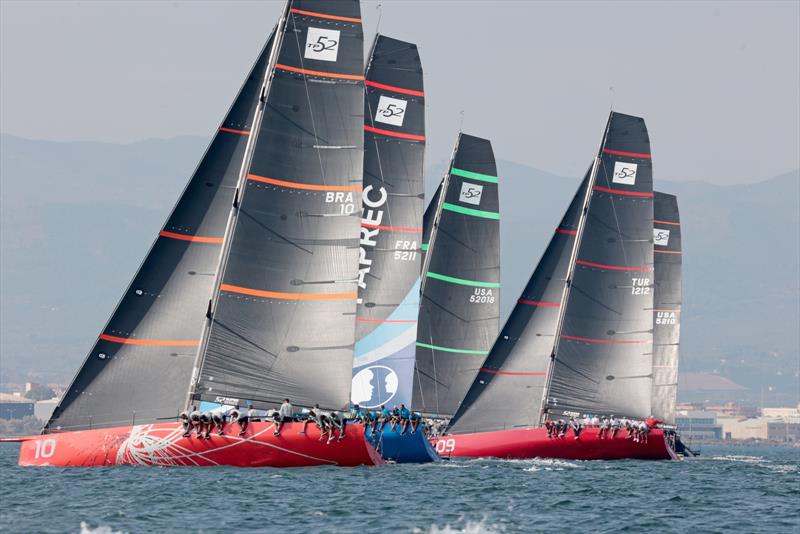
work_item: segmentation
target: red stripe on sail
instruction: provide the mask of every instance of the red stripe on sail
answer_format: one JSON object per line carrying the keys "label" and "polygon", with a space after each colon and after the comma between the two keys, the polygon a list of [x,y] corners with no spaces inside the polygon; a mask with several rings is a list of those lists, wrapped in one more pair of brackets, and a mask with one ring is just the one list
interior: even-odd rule
{"label": "red stripe on sail", "polygon": [[123,344],[134,345],[157,346],[187,346],[195,347],[199,346],[199,341],[191,340],[151,340],[127,338],[104,334],[99,335],[100,340]]}
{"label": "red stripe on sail", "polygon": [[578,231],[574,230],[569,230],[558,228],[555,229],[556,233],[558,233],[570,235],[576,235]]}
{"label": "red stripe on sail", "polygon": [[357,18],[340,16],[321,13],[303,10],[292,8],[290,8],[290,12],[302,15],[310,16],[320,18],[350,22],[361,23],[363,19]]}
{"label": "red stripe on sail", "polygon": [[576,260],[576,264],[592,267],[611,270],[628,271],[651,271],[654,269],[651,267],[636,267],[616,266],[601,264],[579,260]]}
{"label": "red stripe on sail", "polygon": [[655,220],[652,222],[659,224],[672,225],[679,226],[680,224],[679,222],[675,222],[660,220]]}
{"label": "red stripe on sail", "polygon": [[480,371],[483,372],[496,375],[522,376],[545,376],[545,372],[521,372],[499,371],[485,368],[481,368]]}
{"label": "red stripe on sail", "polygon": [[611,340],[588,338],[561,334],[560,338],[563,339],[579,341],[591,343],[618,344],[640,344],[649,343],[649,341],[635,340]]}
{"label": "red stripe on sail", "polygon": [[408,95],[424,97],[424,92],[410,89],[407,89],[380,83],[369,80],[365,80],[365,85],[368,86],[393,92],[403,94],[408,94]]}
{"label": "red stripe on sail", "polygon": [[413,233],[420,232],[423,230],[421,228],[405,227],[400,227],[384,226],[372,224],[362,223],[363,227],[382,230],[402,232],[409,232]]}
{"label": "red stripe on sail", "polygon": [[643,197],[650,198],[654,197],[653,193],[644,192],[628,191],[621,190],[617,189],[606,188],[598,186],[593,186],[593,190],[607,193],[614,194],[629,196]]}
{"label": "red stripe on sail", "polygon": [[259,297],[289,300],[348,300],[357,298],[357,292],[347,293],[330,293],[316,294],[294,293],[277,292],[248,288],[226,284],[220,284],[220,290],[233,293]]}
{"label": "red stripe on sail", "polygon": [[651,154],[640,153],[621,151],[604,148],[603,152],[608,154],[634,158],[651,159]]}
{"label": "red stripe on sail", "polygon": [[223,243],[223,238],[210,237],[196,236],[165,231],[159,232],[159,236],[179,240],[194,242],[219,244]]}
{"label": "red stripe on sail", "polygon": [[221,127],[220,126],[219,131],[238,134],[243,135],[249,135],[251,131],[245,130],[239,130],[225,127]]}
{"label": "red stripe on sail", "polygon": [[560,303],[556,302],[535,301],[523,299],[519,298],[517,302],[520,303],[533,306],[548,307],[556,307],[560,306]]}
{"label": "red stripe on sail", "polygon": [[658,250],[654,250],[654,253],[667,254],[675,254],[680,255],[683,254],[679,251]]}
{"label": "red stripe on sail", "polygon": [[373,126],[364,125],[364,130],[369,132],[395,137],[412,140],[423,141],[425,140],[425,136],[410,134],[403,133],[399,132],[394,132],[387,130],[372,127]]}

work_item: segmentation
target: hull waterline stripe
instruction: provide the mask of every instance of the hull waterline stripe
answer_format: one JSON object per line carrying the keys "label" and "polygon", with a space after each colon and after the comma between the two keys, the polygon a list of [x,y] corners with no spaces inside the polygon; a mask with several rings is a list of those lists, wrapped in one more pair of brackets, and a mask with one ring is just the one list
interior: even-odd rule
{"label": "hull waterline stripe", "polygon": [[365,79],[362,75],[354,75],[333,73],[300,68],[290,66],[281,64],[276,64],[275,67],[282,70],[308,75],[325,77],[361,81]]}
{"label": "hull waterline stripe", "polygon": [[662,224],[669,225],[680,226],[680,224],[679,222],[675,222],[660,220],[654,220],[653,222],[657,224]]}
{"label": "hull waterline stripe", "polygon": [[627,196],[643,197],[648,198],[653,198],[655,194],[647,192],[623,191],[625,190],[614,189],[597,186],[593,186],[593,190],[596,191]]}
{"label": "hull waterline stripe", "polygon": [[517,302],[523,304],[532,306],[547,307],[559,307],[560,303],[556,302],[536,301],[529,300],[520,298]]}
{"label": "hull waterline stripe", "polygon": [[683,253],[679,251],[655,250],[654,250],[654,253],[667,254],[675,254],[680,255]]}
{"label": "hull waterline stripe", "polygon": [[361,185],[349,186],[331,186],[312,184],[308,184],[285,181],[256,175],[254,174],[248,174],[247,178],[254,181],[285,187],[304,190],[327,191],[361,191]]}
{"label": "hull waterline stripe", "polygon": [[438,346],[417,342],[416,345],[417,347],[426,348],[433,350],[445,352],[456,353],[470,354],[479,355],[488,355],[488,351],[471,350],[465,349],[461,349],[446,347]]}
{"label": "hull waterline stripe", "polygon": [[177,233],[166,231],[159,232],[159,236],[173,239],[194,242],[219,244],[223,243],[223,238],[195,236]]}
{"label": "hull waterline stripe", "polygon": [[313,294],[295,293],[275,292],[248,288],[226,284],[220,284],[220,290],[232,293],[269,298],[288,300],[348,300],[357,298],[357,292],[347,293]]}
{"label": "hull waterline stripe", "polygon": [[405,139],[412,140],[421,141],[425,141],[425,136],[395,132],[387,130],[377,128],[364,124],[364,130],[372,133]]}
{"label": "hull waterline stripe", "polygon": [[424,97],[424,92],[416,90],[402,88],[385,84],[380,83],[369,80],[365,80],[365,85],[397,93],[410,95],[415,96]]}
{"label": "hull waterline stripe", "polygon": [[224,132],[233,133],[241,135],[249,135],[251,131],[244,130],[240,130],[229,128],[224,127],[220,127],[218,131]]}
{"label": "hull waterline stripe", "polygon": [[151,340],[128,338],[121,337],[104,334],[101,334],[98,339],[121,344],[133,345],[156,346],[178,346],[195,347],[199,346],[199,341],[189,340]]}
{"label": "hull waterline stripe", "polygon": [[356,320],[360,322],[371,323],[417,323],[417,320],[405,320],[397,319],[393,320],[389,319],[370,319],[361,317],[357,317]]}
{"label": "hull waterline stripe", "polygon": [[560,337],[562,339],[586,342],[591,343],[614,344],[641,344],[650,343],[650,340],[610,340],[589,338],[567,335],[562,334]]}
{"label": "hull waterline stripe", "polygon": [[340,16],[321,13],[303,10],[292,8],[290,8],[290,12],[301,15],[312,16],[312,17],[343,21],[350,22],[361,23],[363,19],[357,18]]}
{"label": "hull waterline stripe", "polygon": [[405,227],[397,227],[376,225],[372,224],[362,223],[362,227],[383,230],[401,232],[409,232],[413,233],[420,232],[423,230],[421,228]]}
{"label": "hull waterline stripe", "polygon": [[443,209],[449,211],[466,215],[495,220],[499,220],[501,214],[494,212],[483,211],[452,204],[445,202],[441,205]]}
{"label": "hull waterline stripe", "polygon": [[500,283],[487,282],[475,281],[453,277],[448,276],[428,271],[426,274],[427,277],[455,284],[475,287],[490,288],[500,288]]}
{"label": "hull waterline stripe", "polygon": [[651,159],[651,154],[640,153],[621,151],[605,148],[604,147],[603,153],[614,155],[634,158]]}
{"label": "hull waterline stripe", "polygon": [[464,170],[458,168],[452,167],[451,170],[451,175],[456,175],[462,177],[490,183],[498,183],[498,178],[499,177],[480,173]]}
{"label": "hull waterline stripe", "polygon": [[486,368],[482,368],[478,371],[482,372],[497,375],[520,376],[545,376],[546,373],[542,372],[518,372],[502,371],[494,370]]}
{"label": "hull waterline stripe", "polygon": [[626,271],[651,271],[654,269],[651,267],[636,267],[616,266],[594,263],[580,260],[576,260],[576,264],[603,269],[611,270]]}
{"label": "hull waterline stripe", "polygon": [[569,230],[558,228],[554,231],[556,231],[556,233],[571,235],[577,235],[577,231],[575,230]]}

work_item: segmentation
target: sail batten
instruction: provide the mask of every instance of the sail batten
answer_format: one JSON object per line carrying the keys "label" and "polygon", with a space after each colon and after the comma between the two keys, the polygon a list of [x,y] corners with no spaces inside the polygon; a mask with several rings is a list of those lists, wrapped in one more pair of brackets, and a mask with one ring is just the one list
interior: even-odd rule
{"label": "sail batten", "polygon": [[45,427],[45,432],[102,428],[124,424],[151,423],[176,416],[184,406],[208,301],[211,297],[225,229],[258,100],[261,81],[265,74],[273,38],[270,37],[159,234],[102,332]]}
{"label": "sail batten", "polygon": [[500,278],[499,253],[499,219],[498,174],[491,145],[488,140],[460,133],[446,174],[425,215],[423,234],[425,257],[416,349],[413,400],[412,405],[415,410],[440,417],[450,417],[454,413],[486,356],[498,331]]}
{"label": "sail batten", "polygon": [[423,72],[417,45],[378,34],[373,45],[365,74],[364,123],[363,127],[365,147],[359,266],[358,301],[355,355],[353,366],[352,401],[368,407],[377,407],[385,403],[410,404],[419,294],[423,198],[424,192],[423,176],[425,141],[425,111]]}

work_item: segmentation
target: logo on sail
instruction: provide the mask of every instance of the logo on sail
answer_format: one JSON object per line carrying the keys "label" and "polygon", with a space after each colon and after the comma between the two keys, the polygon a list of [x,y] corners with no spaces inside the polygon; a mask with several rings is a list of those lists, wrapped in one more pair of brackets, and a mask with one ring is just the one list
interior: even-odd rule
{"label": "logo on sail", "polygon": [[333,62],[337,61],[338,47],[340,40],[340,31],[320,28],[309,27],[307,35],[306,46],[304,56],[305,58]]}
{"label": "logo on sail", "polygon": [[661,229],[653,228],[653,239],[654,245],[661,246],[668,246],[669,241],[670,231],[666,229]]}
{"label": "logo on sail", "polygon": [[459,201],[463,203],[475,205],[480,205],[483,187],[482,185],[474,184],[463,181],[460,193]]}
{"label": "logo on sail", "polygon": [[638,165],[634,163],[626,163],[617,161],[615,162],[612,182],[629,185],[634,185],[635,183],[636,176]]}
{"label": "logo on sail", "polygon": [[398,376],[394,370],[386,366],[380,365],[374,365],[361,370],[352,378],[352,388],[351,399],[353,403],[359,404],[368,408],[374,408],[387,403],[392,400],[398,391],[399,381]]}
{"label": "logo on sail", "polygon": [[375,121],[397,126],[402,126],[406,109],[407,101],[401,99],[397,99],[381,95],[379,100],[378,107],[375,117]]}

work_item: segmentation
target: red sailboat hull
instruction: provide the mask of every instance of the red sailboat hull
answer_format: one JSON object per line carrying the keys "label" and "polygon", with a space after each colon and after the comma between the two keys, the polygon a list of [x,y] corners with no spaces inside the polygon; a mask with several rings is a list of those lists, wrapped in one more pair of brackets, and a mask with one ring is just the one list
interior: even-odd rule
{"label": "red sailboat hull", "polygon": [[273,436],[274,424],[270,422],[252,422],[243,437],[238,435],[239,429],[237,424],[228,424],[223,435],[212,433],[210,439],[199,439],[194,432],[187,438],[183,437],[183,429],[179,423],[166,423],[58,433],[21,438],[19,466],[102,466],[125,465],[176,466],[298,467],[327,465],[342,466],[375,465],[383,463],[380,456],[364,437],[364,427],[359,424],[347,425],[345,438],[341,441],[334,440],[329,444],[319,440],[320,430],[314,425],[309,425],[306,434],[300,434],[302,423],[286,423],[279,436]]}
{"label": "red sailboat hull", "polygon": [[599,428],[585,428],[577,441],[571,431],[563,438],[548,438],[546,428],[530,428],[525,429],[442,436],[432,440],[435,450],[443,457],[493,457],[511,459],[540,458],[551,458],[577,460],[604,460],[627,459],[664,460],[677,458],[662,429],[654,429],[650,431],[647,443],[636,443],[631,439],[625,439],[626,432],[622,429],[614,439],[609,438],[599,439]]}

